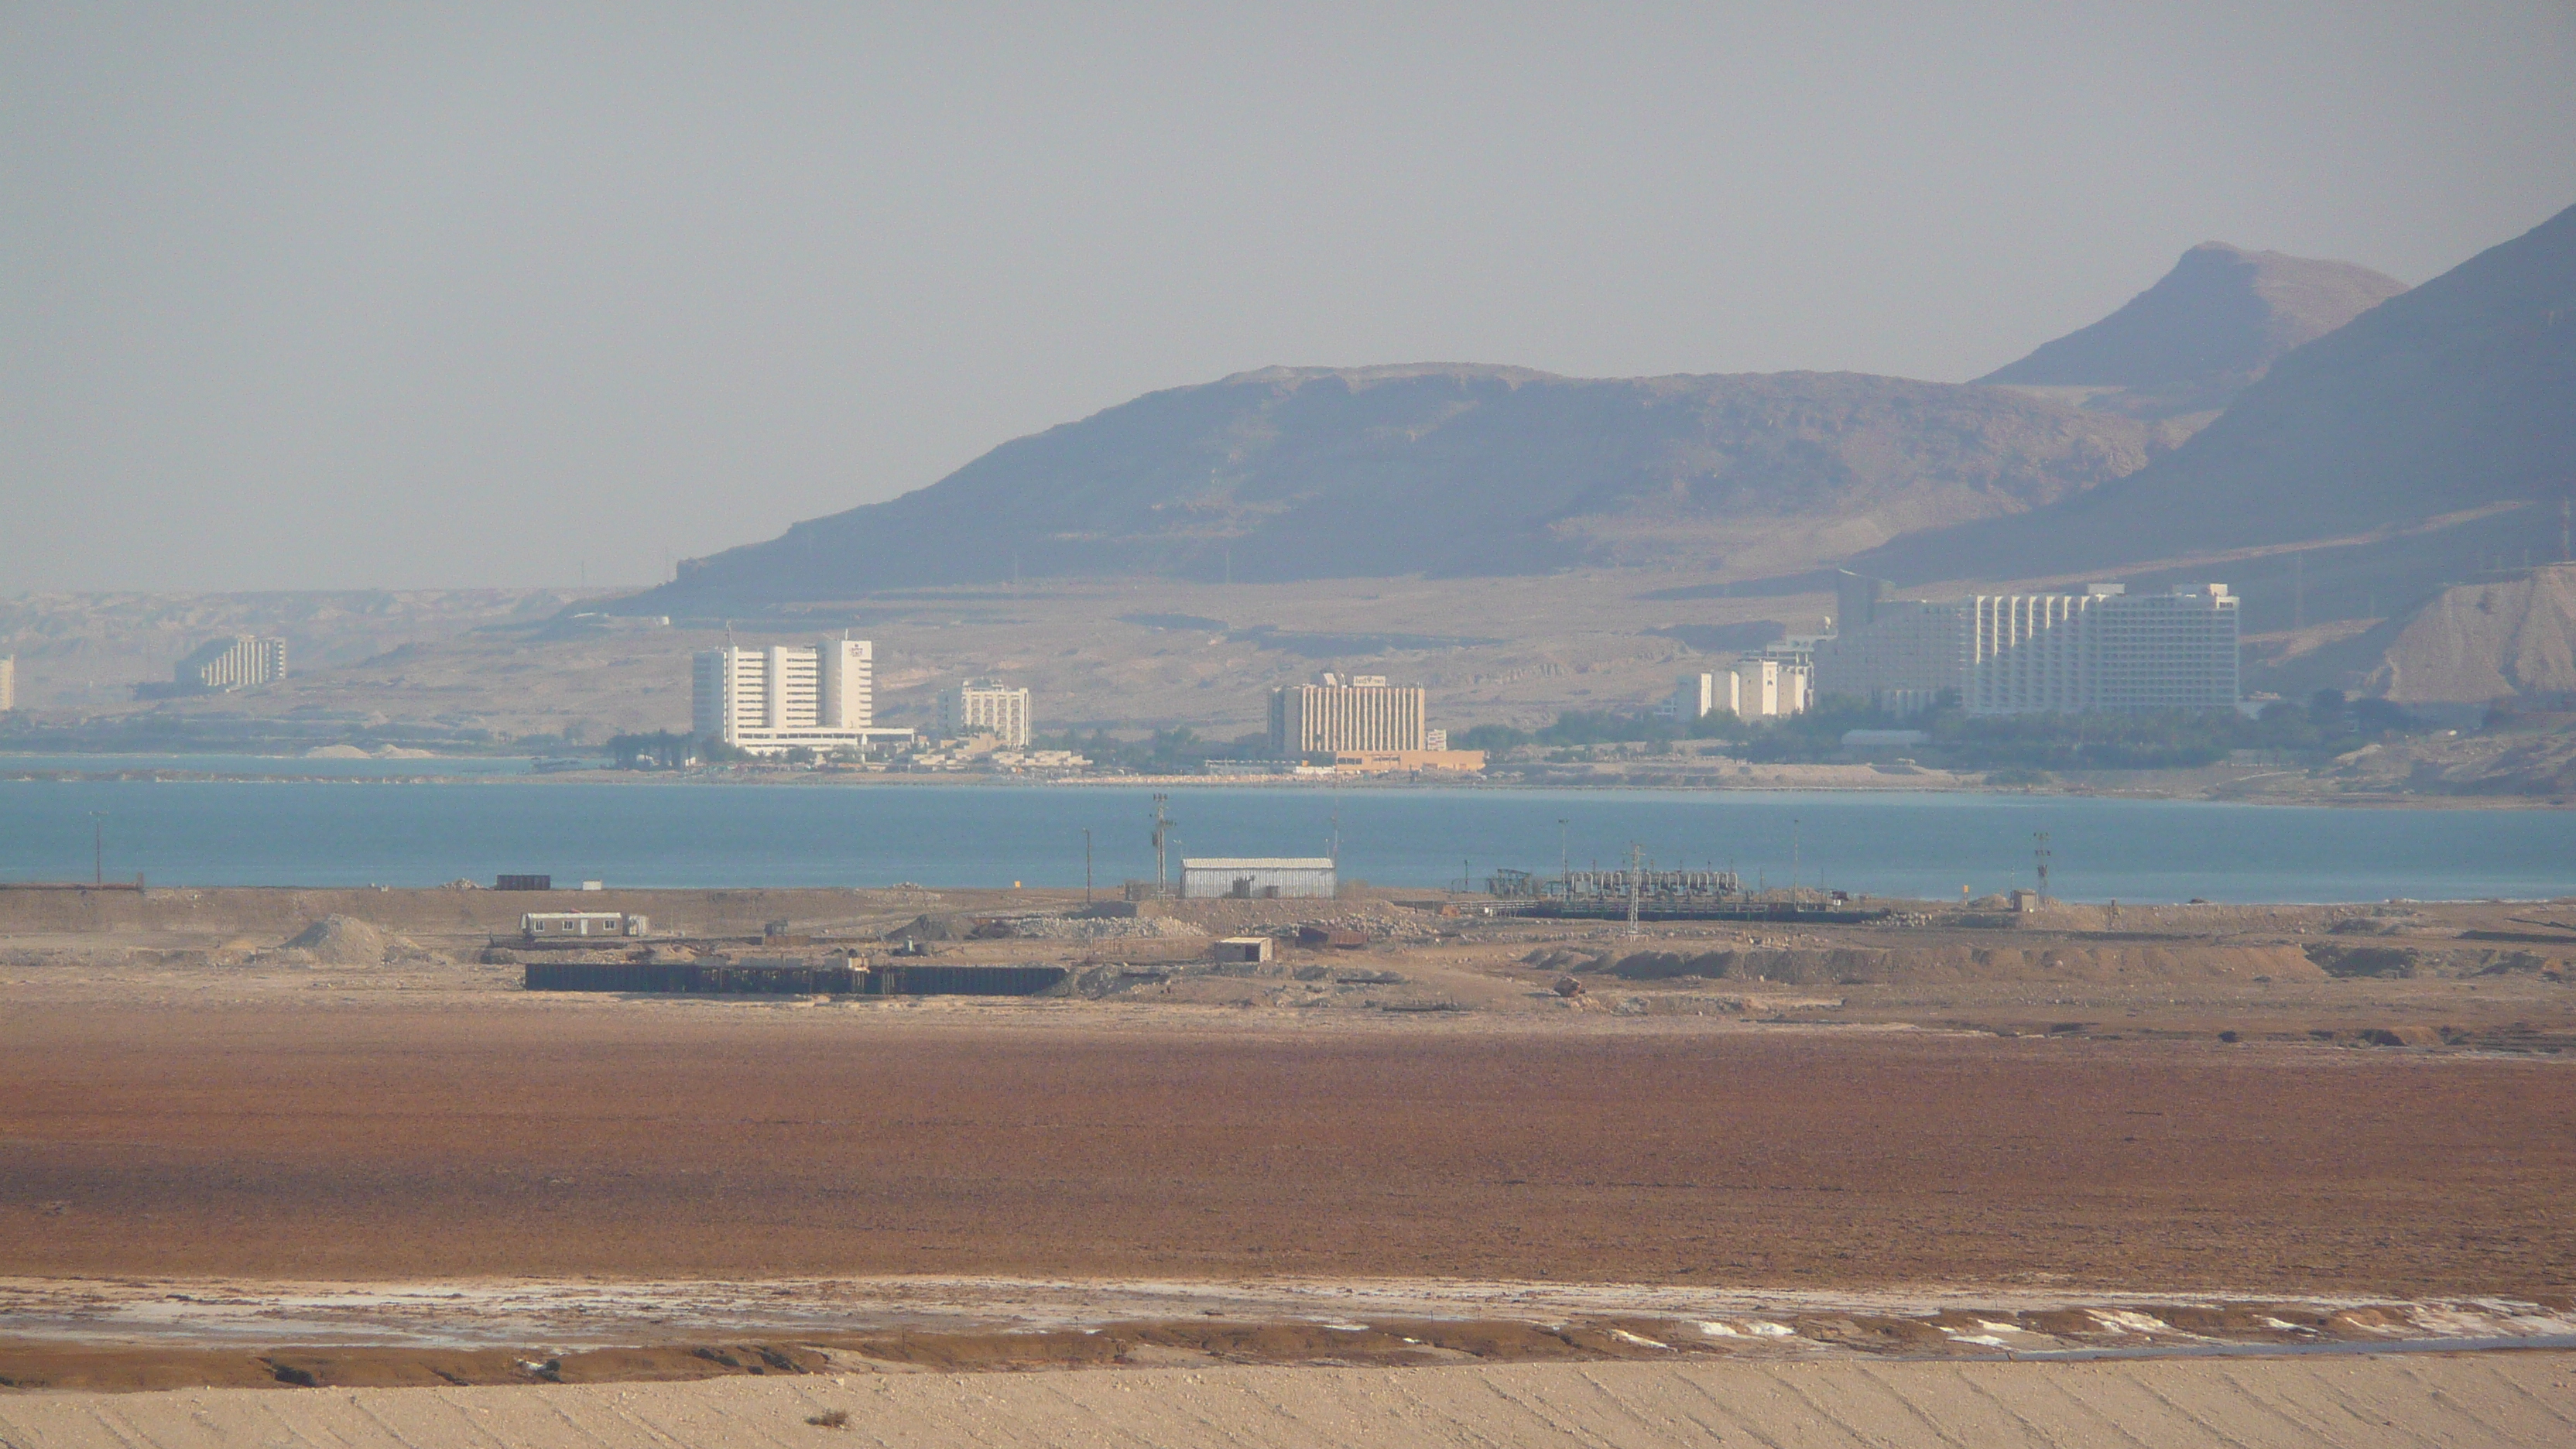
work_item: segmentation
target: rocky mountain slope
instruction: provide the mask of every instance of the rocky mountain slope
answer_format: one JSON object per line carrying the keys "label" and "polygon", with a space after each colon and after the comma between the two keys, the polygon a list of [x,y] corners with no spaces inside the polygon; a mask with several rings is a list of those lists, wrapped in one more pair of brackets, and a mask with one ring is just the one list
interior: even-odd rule
{"label": "rocky mountain slope", "polygon": [[2085,406],[2149,420],[2216,412],[2289,351],[2334,331],[2405,288],[2403,283],[2352,263],[2295,257],[2208,241],[2187,251],[2168,275],[2106,318],[2049,342],[1978,382],[2062,391]]}
{"label": "rocky mountain slope", "polygon": [[2517,576],[2447,588],[2406,619],[2392,621],[2380,646],[2362,688],[2399,703],[2479,702],[2524,695],[2576,695],[2576,564],[2532,569]]}
{"label": "rocky mountain slope", "polygon": [[677,581],[621,605],[636,612],[698,615],[783,601],[846,599],[889,588],[1055,576],[1154,575],[1216,581],[1523,574],[1578,564],[1689,563],[1711,567],[1744,548],[1799,567],[1934,524],[2016,513],[2106,483],[2145,464],[2152,445],[2139,422],[2000,389],[1851,374],[1806,373],[1591,380],[1492,366],[1424,365],[1346,369],[1267,369],[1155,394],[1002,446],[933,485],[894,500],[795,525],[783,538],[688,562]]}
{"label": "rocky mountain slope", "polygon": [[2382,614],[2400,613],[2450,579],[2503,565],[2545,562],[2558,553],[2558,502],[2576,488],[2576,207],[2284,355],[2210,426],[2134,475],[2027,514],[1913,536],[1858,557],[1851,566],[1897,579],[2022,578],[2238,551],[2225,577],[2243,576],[2242,555],[2273,553],[2273,562],[2255,570],[2285,623],[2300,579],[2286,555],[2322,548],[2356,569],[2357,586],[2328,606],[2358,613],[2368,589]]}

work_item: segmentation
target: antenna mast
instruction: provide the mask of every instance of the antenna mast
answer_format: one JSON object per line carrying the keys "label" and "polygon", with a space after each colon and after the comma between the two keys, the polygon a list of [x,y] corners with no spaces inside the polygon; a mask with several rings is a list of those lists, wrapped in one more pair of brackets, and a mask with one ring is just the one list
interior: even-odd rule
{"label": "antenna mast", "polygon": [[1159,900],[1168,894],[1168,875],[1166,847],[1170,822],[1166,814],[1167,795],[1158,793],[1152,797],[1154,812],[1152,839],[1157,858],[1156,895]]}

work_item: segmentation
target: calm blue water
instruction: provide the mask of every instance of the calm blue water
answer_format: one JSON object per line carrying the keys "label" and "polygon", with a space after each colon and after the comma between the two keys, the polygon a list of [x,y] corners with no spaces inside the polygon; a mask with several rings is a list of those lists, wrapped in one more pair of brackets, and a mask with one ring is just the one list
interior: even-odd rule
{"label": "calm blue water", "polygon": [[[2576,811],[2341,810],[1977,795],[1218,788],[1170,790],[1174,855],[1322,855],[1338,814],[1344,876],[1384,885],[1432,886],[1504,865],[1554,871],[1562,819],[1573,864],[1615,866],[1635,840],[1659,866],[1732,867],[1776,887],[1796,882],[1890,895],[1955,898],[1964,883],[1980,895],[2030,883],[2033,832],[2051,833],[2054,892],[2070,899],[2280,901],[2546,897],[2576,894]],[[640,887],[1082,884],[1084,829],[1089,828],[1099,884],[1151,877],[1150,790],[1096,787],[611,785],[524,781],[389,783],[349,782],[0,781],[0,879],[83,879],[91,873],[93,811],[105,811],[107,875],[171,885],[426,885],[520,871]]]}

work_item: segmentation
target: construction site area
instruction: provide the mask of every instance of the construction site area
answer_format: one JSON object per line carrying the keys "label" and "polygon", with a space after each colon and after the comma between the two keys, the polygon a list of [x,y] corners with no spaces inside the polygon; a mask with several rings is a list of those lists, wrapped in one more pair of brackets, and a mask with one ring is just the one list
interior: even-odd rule
{"label": "construction site area", "polygon": [[[1604,874],[1475,892],[1348,889],[1326,898],[1119,899],[1068,891],[0,890],[0,1430],[35,1444],[44,1395],[105,1390],[542,1384],[788,1376],[803,1393],[924,1370],[1290,1365],[1345,1373],[1581,1361],[1660,1372],[1771,1374],[1822,1363],[2576,1342],[2576,902],[2249,907],[1803,900],[1767,916],[1722,873],[1634,879]],[[594,937],[532,922],[571,905],[605,923]]]}

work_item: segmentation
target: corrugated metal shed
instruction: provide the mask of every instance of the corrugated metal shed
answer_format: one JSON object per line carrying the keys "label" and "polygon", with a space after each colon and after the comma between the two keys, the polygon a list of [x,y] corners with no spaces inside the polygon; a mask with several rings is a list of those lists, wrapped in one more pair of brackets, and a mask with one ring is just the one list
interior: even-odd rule
{"label": "corrugated metal shed", "polygon": [[1182,863],[1182,895],[1186,899],[1332,898],[1337,892],[1336,862],[1330,857],[1310,858],[1185,858]]}

